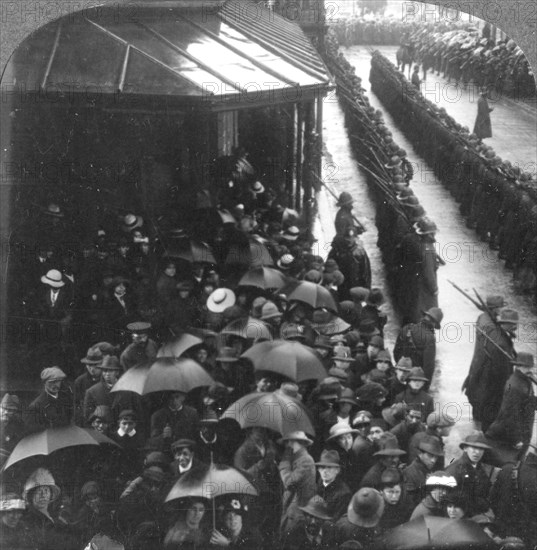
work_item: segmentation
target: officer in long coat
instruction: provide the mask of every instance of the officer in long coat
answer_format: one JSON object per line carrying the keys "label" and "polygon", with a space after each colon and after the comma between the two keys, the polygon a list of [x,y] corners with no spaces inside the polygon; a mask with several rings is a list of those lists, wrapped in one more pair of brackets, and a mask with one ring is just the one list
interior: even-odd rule
{"label": "officer in long coat", "polygon": [[531,439],[537,405],[537,399],[535,395],[533,386],[534,382],[529,376],[534,366],[534,356],[525,352],[520,352],[512,363],[516,368],[506,384],[499,414],[486,433],[488,437],[508,444],[516,449],[523,449],[527,447]]}
{"label": "officer in long coat", "polygon": [[480,97],[478,100],[478,111],[473,132],[481,139],[490,138],[492,136],[490,113],[494,110],[489,105],[487,99],[487,88],[482,88]]}
{"label": "officer in long coat", "polygon": [[513,370],[511,361],[515,356],[513,344],[514,333],[518,324],[518,312],[506,308],[501,311],[496,325],[487,330],[486,334],[477,329],[478,334],[484,336],[481,346],[475,352],[469,374],[463,385],[464,390],[472,407],[474,420],[482,423],[482,428],[485,432],[495,419],[499,412],[502,400],[505,385]]}

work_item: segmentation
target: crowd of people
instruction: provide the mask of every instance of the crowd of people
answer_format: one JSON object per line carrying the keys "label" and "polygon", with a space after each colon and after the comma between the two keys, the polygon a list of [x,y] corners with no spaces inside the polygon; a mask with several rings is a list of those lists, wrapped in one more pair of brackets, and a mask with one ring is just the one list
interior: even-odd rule
{"label": "crowd of people", "polygon": [[[537,300],[537,190],[535,173],[501,158],[498,154],[477,135],[455,121],[446,111],[424,97],[389,60],[376,51],[373,55],[370,78],[372,89],[395,119],[401,126],[419,154],[433,167],[436,177],[445,185],[460,204],[460,209],[468,226],[476,230],[481,240],[499,252],[499,258],[505,261],[505,267],[512,270],[522,292],[532,295]],[[488,94],[484,88],[483,97]]]}
{"label": "crowd of people", "polygon": [[[487,296],[480,338],[465,386],[479,429],[459,440],[460,456],[451,462],[443,441],[457,421],[439,408],[429,387],[435,374],[435,333],[443,321],[436,282],[435,226],[411,190],[412,167],[383,122],[382,114],[370,106],[357,77],[329,38],[327,60],[337,80],[349,130],[378,201],[379,241],[404,324],[391,351],[383,339],[387,318],[382,308],[387,290],[372,279],[368,256],[358,236],[364,230],[353,214],[353,195],[339,193],[333,245],[326,259],[315,254],[314,239],[298,213],[284,206],[284,201],[259,178],[243,150],[231,162],[222,187],[200,191],[195,212],[184,225],[130,213],[103,220],[98,232],[76,243],[84,224],[67,216],[64,203],[50,202],[25,230],[37,245],[12,259],[17,277],[9,312],[24,330],[43,336],[35,343],[35,361],[26,373],[26,388],[4,394],[0,403],[1,464],[0,537],[3,547],[23,550],[120,549],[291,549],[387,548],[391,531],[427,516],[471,522],[480,547],[522,550],[537,545],[535,470],[536,466],[535,397],[531,377],[534,356],[515,352],[511,339],[503,345],[512,358],[500,363],[491,356],[487,341],[516,327],[517,316],[498,296]],[[276,428],[275,417],[241,415],[240,401],[268,395],[285,422]],[[184,389],[143,390],[150,371],[184,374]],[[275,361],[256,362],[254,351],[263,345],[287,346]],[[519,461],[498,464],[495,445],[508,441]],[[502,375],[487,377],[487,361]],[[211,495],[219,478],[217,496]]]}

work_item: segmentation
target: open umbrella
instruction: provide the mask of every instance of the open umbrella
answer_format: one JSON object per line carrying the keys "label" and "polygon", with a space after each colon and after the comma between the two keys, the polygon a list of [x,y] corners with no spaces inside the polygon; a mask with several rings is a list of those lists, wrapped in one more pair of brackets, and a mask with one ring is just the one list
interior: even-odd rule
{"label": "open umbrella", "polygon": [[188,333],[184,333],[173,340],[161,346],[157,353],[157,357],[179,357],[187,350],[195,346],[203,343],[203,339]]}
{"label": "open umbrella", "polygon": [[286,295],[289,301],[297,301],[305,303],[316,309],[321,308],[325,308],[337,313],[338,309],[335,301],[332,295],[328,289],[318,284],[307,281],[291,282],[289,285],[280,290]]}
{"label": "open umbrella", "polygon": [[255,371],[265,371],[275,373],[281,375],[298,383],[307,380],[321,380],[327,376],[326,371],[318,355],[310,348],[297,341],[283,340],[275,340],[271,342],[262,342],[255,344],[241,356],[252,361]]}
{"label": "open umbrella", "polygon": [[206,386],[210,386],[215,383],[211,376],[194,360],[185,358],[159,357],[151,365],[134,367],[130,369],[116,382],[111,391],[131,391],[141,395],[161,391],[179,391],[187,393],[196,388]]}
{"label": "open umbrella", "polygon": [[163,255],[165,257],[182,259],[192,263],[196,262],[201,263],[217,263],[213,253],[210,247],[207,243],[195,240],[187,239],[170,239],[165,248]]}
{"label": "open umbrella", "polygon": [[251,339],[256,341],[263,340],[272,340],[272,335],[269,326],[262,321],[253,317],[246,317],[234,320],[223,328],[220,334],[238,336],[247,339]]}
{"label": "open umbrella", "polygon": [[484,550],[498,548],[493,540],[485,534],[481,527],[475,522],[464,519],[457,520],[433,516],[423,516],[398,526],[386,532],[375,546],[376,550],[426,550],[468,548],[475,550]]}
{"label": "open umbrella", "polygon": [[303,431],[315,437],[315,431],[307,411],[302,402],[279,391],[269,393],[256,392],[244,396],[234,403],[223,413],[221,418],[234,418],[243,429],[253,427],[267,428],[282,435],[296,431]]}
{"label": "open umbrella", "polygon": [[209,499],[213,500],[213,529],[215,526],[215,508],[214,499],[219,496],[231,494],[257,496],[258,492],[250,480],[243,474],[234,468],[227,466],[214,464],[210,464],[207,468],[191,470],[182,476],[174,485],[166,497],[165,502],[169,502],[176,499],[195,497]]}
{"label": "open umbrella", "polygon": [[274,263],[269,251],[265,244],[266,241],[256,236],[249,236],[247,242],[234,244],[230,248],[227,256],[225,262],[228,265],[239,265],[248,266],[249,268],[263,266],[272,266]]}
{"label": "open umbrella", "polygon": [[87,445],[91,445],[98,446],[102,444],[108,444],[118,446],[115,442],[101,433],[95,430],[82,428],[75,425],[70,425],[54,428],[50,428],[38,433],[31,434],[23,438],[16,446],[4,465],[3,470],[7,469],[14,464],[28,458],[39,455],[49,455],[54,452],[66,448]]}
{"label": "open umbrella", "polygon": [[287,284],[288,280],[283,273],[275,269],[261,266],[250,270],[245,274],[242,277],[239,282],[239,286],[252,286],[266,290],[269,289],[279,289]]}

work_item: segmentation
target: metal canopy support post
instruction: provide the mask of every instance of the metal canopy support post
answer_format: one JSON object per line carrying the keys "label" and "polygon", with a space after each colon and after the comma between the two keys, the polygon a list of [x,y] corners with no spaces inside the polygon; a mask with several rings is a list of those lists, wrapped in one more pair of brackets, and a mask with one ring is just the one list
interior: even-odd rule
{"label": "metal canopy support post", "polygon": [[307,225],[310,226],[312,221],[312,179],[311,170],[314,169],[313,163],[315,142],[315,106],[313,101],[309,101],[305,104],[304,123],[304,156],[302,168],[303,204],[303,208]]}
{"label": "metal canopy support post", "polygon": [[293,204],[289,205],[299,211],[301,207],[301,200],[300,202],[302,183],[303,146],[304,116],[304,111],[302,103],[296,103],[296,155],[295,162],[296,184]]}
{"label": "metal canopy support post", "polygon": [[294,196],[294,186],[296,159],[295,136],[296,117],[295,115],[296,107],[293,103],[292,105],[283,107],[286,111],[287,116],[286,119],[286,135],[286,167],[285,190],[285,194],[287,198],[289,206],[292,207],[292,199]]}

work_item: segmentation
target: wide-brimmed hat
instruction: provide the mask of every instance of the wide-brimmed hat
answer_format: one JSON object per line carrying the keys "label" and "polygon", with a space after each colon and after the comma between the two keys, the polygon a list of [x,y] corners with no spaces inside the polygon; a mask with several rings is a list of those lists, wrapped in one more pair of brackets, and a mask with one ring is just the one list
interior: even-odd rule
{"label": "wide-brimmed hat", "polygon": [[422,314],[426,317],[432,320],[435,327],[435,328],[439,329],[442,321],[443,319],[443,312],[440,308],[436,307],[432,307],[426,311],[422,311]]}
{"label": "wide-brimmed hat", "polygon": [[436,487],[443,487],[451,489],[457,487],[457,483],[456,478],[443,471],[437,471],[428,475],[426,479],[426,487],[430,489]]}
{"label": "wide-brimmed hat", "polygon": [[398,441],[396,437],[392,434],[386,431],[381,437],[378,443],[379,445],[379,451],[375,452],[372,456],[401,456],[407,454],[406,451],[399,448]]}
{"label": "wide-brimmed hat", "polygon": [[369,382],[360,387],[356,391],[356,396],[358,400],[367,403],[379,398],[387,396],[387,390],[381,384],[374,382]]}
{"label": "wide-brimmed hat", "polygon": [[515,366],[521,366],[529,368],[534,368],[534,357],[532,354],[525,352],[518,352],[516,359],[512,360],[511,364]]}
{"label": "wide-brimmed hat", "polygon": [[354,525],[361,527],[370,528],[376,526],[380,520],[384,511],[385,504],[382,495],[376,489],[365,487],[354,494],[349,504],[347,511],[347,520]]}
{"label": "wide-brimmed hat", "polygon": [[338,452],[334,450],[323,450],[320,457],[319,462],[314,463],[316,466],[327,467],[337,467],[341,468],[340,456]]}
{"label": "wide-brimmed hat", "polygon": [[387,423],[392,427],[396,425],[404,419],[408,410],[407,404],[401,402],[399,403],[394,403],[389,407],[382,409],[382,416]]}
{"label": "wide-brimmed hat", "polygon": [[319,384],[319,390],[318,399],[325,400],[337,399],[341,394],[342,388],[340,383],[338,379],[332,376],[328,376],[322,380]]}
{"label": "wide-brimmed hat", "polygon": [[375,319],[370,318],[366,318],[361,320],[358,327],[358,330],[361,336],[368,338],[381,334],[377,326]]}
{"label": "wide-brimmed hat", "polygon": [[497,321],[499,323],[520,324],[518,312],[512,309],[505,308],[500,311]]}
{"label": "wide-brimmed hat", "polygon": [[354,200],[350,193],[349,193],[345,191],[340,194],[340,195],[337,201],[336,206],[338,207],[347,206],[353,204]]}
{"label": "wide-brimmed hat", "polygon": [[61,490],[56,484],[54,478],[49,470],[41,467],[35,470],[27,479],[24,486],[23,497],[28,501],[29,494],[32,490],[42,486],[46,486],[50,488],[51,492],[51,500],[54,501],[60,496]]}
{"label": "wide-brimmed hat", "polygon": [[229,363],[238,361],[238,357],[235,348],[227,346],[221,347],[216,358],[216,361],[223,362],[227,362]]}
{"label": "wide-brimmed hat", "polygon": [[400,471],[396,468],[390,468],[385,469],[381,474],[380,485],[394,485],[402,483],[402,476]]}
{"label": "wide-brimmed hat", "polygon": [[98,365],[102,363],[104,357],[101,349],[95,346],[91,346],[88,350],[85,357],[81,359],[81,363],[88,365]]}
{"label": "wide-brimmed hat", "polygon": [[123,217],[122,224],[122,230],[125,232],[129,232],[136,228],[142,226],[144,222],[142,217],[131,213],[129,213]]}
{"label": "wide-brimmed hat", "polygon": [[4,409],[9,410],[20,412],[21,410],[21,403],[19,397],[16,395],[6,393],[3,397],[0,403],[0,407]]}
{"label": "wide-brimmed hat", "polygon": [[488,443],[483,433],[481,432],[477,432],[466,436],[464,440],[460,442],[459,446],[462,450],[463,448],[469,446],[484,449],[490,449],[492,448]]}
{"label": "wide-brimmed hat", "polygon": [[236,302],[236,298],[235,293],[231,289],[223,288],[218,288],[212,292],[208,298],[206,304],[208,310],[214,313],[221,313],[229,307],[233,306]]}
{"label": "wide-brimmed hat", "polygon": [[50,286],[54,288],[61,288],[66,284],[63,280],[61,272],[55,269],[50,269],[46,274],[41,277],[41,282]]}
{"label": "wide-brimmed hat", "polygon": [[329,435],[325,440],[328,441],[335,439],[340,436],[350,434],[357,434],[358,430],[354,429],[348,424],[344,422],[335,424],[331,427],[329,431]]}
{"label": "wide-brimmed hat", "polygon": [[325,521],[333,520],[329,514],[328,507],[326,503],[322,497],[318,495],[314,495],[308,502],[306,506],[298,508],[300,510],[309,515]]}
{"label": "wide-brimmed hat", "polygon": [[333,359],[336,360],[349,363],[354,362],[354,358],[352,357],[350,348],[346,346],[341,346],[337,345],[334,349]]}
{"label": "wide-brimmed hat", "polygon": [[277,441],[281,443],[288,441],[297,441],[305,445],[305,446],[309,446],[313,444],[313,440],[307,437],[304,431],[294,431],[284,435],[284,436]]}
{"label": "wide-brimmed hat", "polygon": [[370,291],[368,288],[362,287],[354,287],[349,290],[349,292],[350,296],[353,301],[357,302],[361,302],[367,300]]}
{"label": "wide-brimmed hat", "polygon": [[409,372],[406,378],[407,381],[414,380],[429,382],[429,380],[425,375],[424,370],[420,367],[412,367]]}
{"label": "wide-brimmed hat", "polygon": [[440,442],[438,438],[433,436],[425,435],[421,440],[418,445],[418,450],[423,451],[435,456],[440,457],[444,455],[444,451]]}
{"label": "wide-brimmed hat", "polygon": [[410,371],[412,367],[412,361],[410,358],[406,357],[401,357],[394,367],[396,369],[402,370],[407,372],[411,372]]}
{"label": "wide-brimmed hat", "polygon": [[8,492],[3,494],[0,498],[0,512],[15,511],[24,511],[26,508],[26,502],[16,493],[12,492]]}

